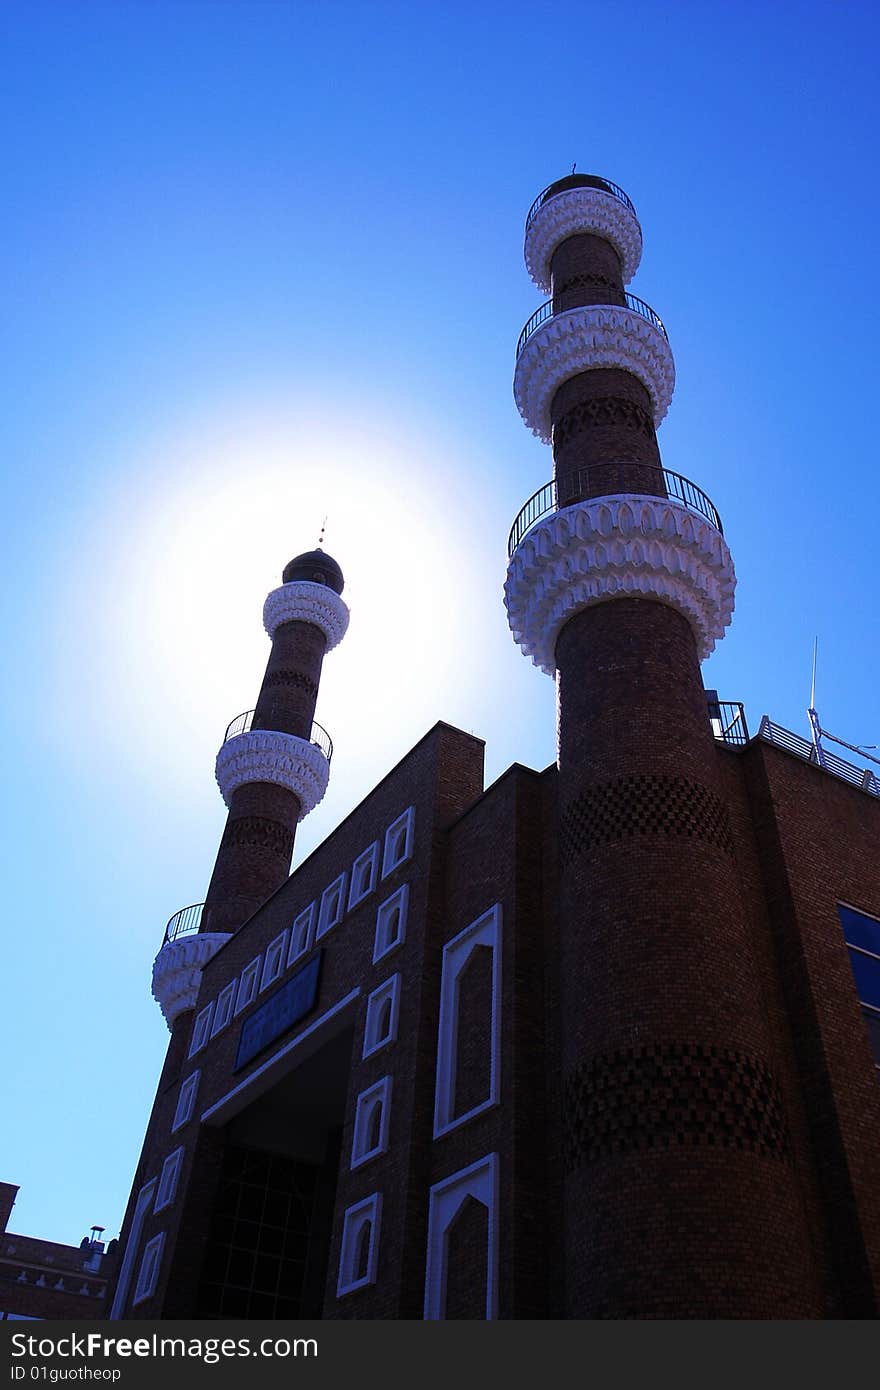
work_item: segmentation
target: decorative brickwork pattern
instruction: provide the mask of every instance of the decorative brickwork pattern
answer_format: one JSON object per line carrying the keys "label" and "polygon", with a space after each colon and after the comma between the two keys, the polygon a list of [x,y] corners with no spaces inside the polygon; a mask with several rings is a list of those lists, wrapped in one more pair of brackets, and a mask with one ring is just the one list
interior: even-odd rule
{"label": "decorative brickwork pattern", "polygon": [[[600,273],[585,273],[581,272],[568,275],[558,283],[554,277],[553,302],[553,313],[585,302],[623,303],[623,293],[619,280]],[[599,295],[597,299],[592,299],[593,295]]]}
{"label": "decorative brickwork pattern", "polygon": [[676,1146],[704,1146],[748,1151],[771,1159],[789,1161],[790,1147],[778,1085],[763,1061],[733,1049],[695,1044],[652,1045],[602,1056],[578,1065],[565,1080],[563,1149],[566,1172],[608,1156]]}
{"label": "decorative brickwork pattern", "polygon": [[312,697],[317,697],[318,683],[302,672],[281,669],[269,673],[265,676],[262,686],[263,690],[274,687],[293,688],[302,690]]}
{"label": "decorative brickwork pattern", "polygon": [[683,836],[710,842],[729,854],[734,853],[727,810],[716,794],[704,786],[679,776],[653,776],[632,774],[617,780],[589,788],[575,797],[560,814],[560,859],[565,865],[595,846],[643,835]]}
{"label": "decorative brickwork pattern", "polygon": [[562,416],[553,427],[553,448],[563,446],[580,433],[595,427],[612,426],[635,430],[652,441],[656,435],[651,414],[632,401],[621,397],[601,397],[582,401]]}
{"label": "decorative brickwork pattern", "polygon": [[276,854],[284,856],[289,861],[292,855],[294,840],[293,832],[279,822],[259,816],[245,816],[230,822],[225,841],[227,845],[244,846],[264,849]]}

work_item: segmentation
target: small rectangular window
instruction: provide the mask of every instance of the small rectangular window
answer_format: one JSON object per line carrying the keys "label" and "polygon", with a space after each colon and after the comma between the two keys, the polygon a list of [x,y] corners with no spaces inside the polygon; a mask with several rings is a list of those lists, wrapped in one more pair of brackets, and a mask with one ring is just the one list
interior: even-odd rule
{"label": "small rectangular window", "polygon": [[237,986],[237,978],[229,982],[221,991],[217,999],[211,1031],[212,1038],[227,1026],[232,1016]]}
{"label": "small rectangular window", "polygon": [[153,1213],[157,1213],[174,1202],[176,1196],[178,1181],[184,1153],[182,1145],[165,1159],[161,1172]]}
{"label": "small rectangular window", "polygon": [[397,973],[388,979],[368,996],[362,1057],[366,1058],[396,1039],[398,1022],[401,975]]}
{"label": "small rectangular window", "polygon": [[345,1211],[344,1218],[337,1289],[337,1297],[341,1297],[376,1282],[377,1272],[382,1201],[381,1193],[377,1192]]}
{"label": "small rectangular window", "polygon": [[165,1236],[164,1232],[151,1239],[145,1247],[138,1275],[132,1303],[133,1306],[153,1296],[157,1286]]}
{"label": "small rectangular window", "polygon": [[377,877],[379,845],[375,842],[358,856],[352,867],[348,906],[349,911],[364,900],[374,889]]}
{"label": "small rectangular window", "polygon": [[190,1120],[193,1113],[200,1075],[200,1071],[196,1070],[182,1083],[171,1129],[172,1134]]}
{"label": "small rectangular window", "polygon": [[199,1012],[195,1020],[189,1053],[189,1057],[195,1055],[206,1043],[209,1037],[214,1008],[213,1000]]}
{"label": "small rectangular window", "polygon": [[412,856],[413,846],[414,807],[408,807],[388,828],[385,833],[382,872],[383,879],[408,860]]}
{"label": "small rectangular window", "polygon": [[251,961],[241,974],[235,1008],[235,1015],[241,1013],[256,997],[261,960],[259,955]]}
{"label": "small rectangular window", "polygon": [[292,965],[306,954],[312,948],[314,936],[314,928],[316,912],[316,904],[313,900],[308,907],[298,914],[293,923],[290,934],[290,944],[287,965]]}
{"label": "small rectangular window", "polygon": [[343,871],[333,883],[322,893],[316,933],[316,939],[321,937],[338,924],[343,917],[345,906],[346,871]]}
{"label": "small rectangular window", "polygon": [[405,883],[378,908],[374,943],[373,962],[375,964],[397,947],[401,945],[405,939],[408,907],[409,885]]}
{"label": "small rectangular window", "polygon": [[271,942],[266,951],[260,986],[261,991],[265,989],[275,981],[283,972],[285,965],[285,953],[287,942],[287,928]]}
{"label": "small rectangular window", "polygon": [[839,902],[838,911],[848,951],[854,984],[865,1022],[875,1064],[880,1069],[880,919]]}

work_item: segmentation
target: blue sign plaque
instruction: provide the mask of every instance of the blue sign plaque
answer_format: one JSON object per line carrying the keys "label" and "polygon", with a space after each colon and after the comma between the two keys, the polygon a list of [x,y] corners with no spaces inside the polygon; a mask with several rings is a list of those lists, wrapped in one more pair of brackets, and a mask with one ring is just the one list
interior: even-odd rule
{"label": "blue sign plaque", "polygon": [[244,1023],[240,1035],[234,1071],[239,1070],[309,1013],[316,1004],[322,952],[319,952],[272,994],[265,1001]]}

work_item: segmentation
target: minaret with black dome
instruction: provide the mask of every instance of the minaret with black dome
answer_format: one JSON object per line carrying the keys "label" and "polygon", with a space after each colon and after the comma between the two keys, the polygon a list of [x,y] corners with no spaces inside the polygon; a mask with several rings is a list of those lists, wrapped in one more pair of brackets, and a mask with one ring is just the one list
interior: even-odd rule
{"label": "minaret with black dome", "polygon": [[730,622],[736,578],[717,509],[697,485],[662,465],[655,432],[671,402],[676,373],[666,330],[655,310],[625,290],[641,259],[642,233],[633,205],[622,188],[596,175],[571,175],[550,185],[534,202],[525,225],[525,260],[534,282],[551,296],[526,323],[518,345],[513,393],[525,424],[553,449],[554,476],[523,508],[511,533],[505,603],[516,642],[557,683],[559,888],[566,1314],[570,1317],[745,1317],[814,1315],[822,1298],[811,1276],[808,1229],[791,1166],[781,1066],[743,900],[700,667]]}
{"label": "minaret with black dome", "polygon": [[[216,761],[216,779],[229,812],[204,903],[180,910],[171,918],[153,972],[153,991],[171,1028],[194,1008],[203,965],[289,876],[297,824],[322,800],[328,784],[333,742],[314,717],[324,656],[346,635],[350,612],[341,596],[345,582],[339,564],[320,547],[295,557],[284,569],[281,586],[268,593],[262,617],[272,647],[255,708],[236,717],[227,728]],[[172,1047],[166,1067],[176,1065]]]}

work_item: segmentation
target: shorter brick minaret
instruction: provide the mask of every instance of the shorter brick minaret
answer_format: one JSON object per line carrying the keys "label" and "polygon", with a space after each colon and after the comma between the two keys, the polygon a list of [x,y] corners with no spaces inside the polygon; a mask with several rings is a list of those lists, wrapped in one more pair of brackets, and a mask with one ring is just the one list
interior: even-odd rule
{"label": "shorter brick minaret", "polygon": [[[177,912],[169,922],[153,970],[153,992],[173,1033],[178,1020],[194,1009],[203,966],[289,875],[297,823],[321,801],[328,783],[332,742],[314,716],[324,655],[343,639],[350,615],[341,595],[345,582],[339,564],[320,548],[298,556],[284,569],[282,585],[268,594],[262,618],[273,645],[255,708],[231,721],[216,759],[216,778],[229,812],[205,901]],[[172,1044],[167,1065],[174,1065]]]}

